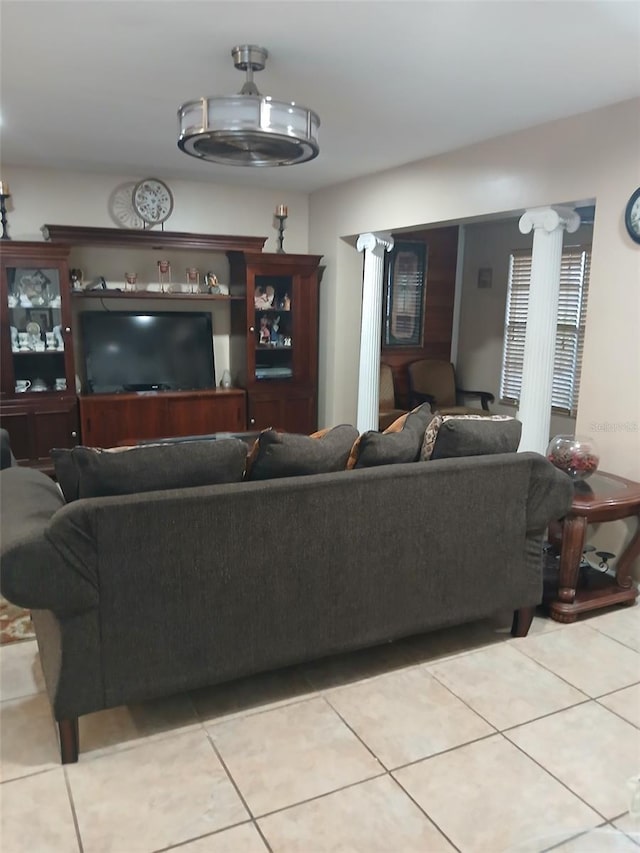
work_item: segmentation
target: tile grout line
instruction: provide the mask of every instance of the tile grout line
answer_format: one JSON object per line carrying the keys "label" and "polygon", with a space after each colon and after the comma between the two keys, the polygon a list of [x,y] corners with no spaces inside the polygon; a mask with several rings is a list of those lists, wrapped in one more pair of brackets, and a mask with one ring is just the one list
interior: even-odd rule
{"label": "tile grout line", "polygon": [[632,684],[609,691],[599,695],[596,697],[592,697],[597,701],[601,700],[600,699],[608,697],[628,689],[631,687],[640,686],[640,679]]}
{"label": "tile grout line", "polygon": [[[460,696],[450,687],[440,680],[436,674],[430,672],[429,675],[433,678],[461,702],[471,711],[478,716],[495,730],[495,732],[500,733],[531,723],[562,712],[571,708],[580,706],[594,700],[578,688],[565,681],[568,686],[582,694],[583,699],[572,704],[524,721],[502,728],[500,728],[485,717],[477,710],[470,705],[464,698]],[[529,658],[533,663],[537,662]],[[554,674],[549,670],[553,676]]]}
{"label": "tile grout line", "polygon": [[209,833],[193,837],[165,847],[155,849],[150,853],[167,853],[167,851],[179,850],[181,848],[187,845],[205,838],[210,838],[232,829],[242,826],[248,825],[252,825],[253,821],[249,819],[232,824],[228,826],[222,827]]}
{"label": "tile grout line", "polygon": [[255,828],[269,852],[273,853],[272,849],[258,824],[255,816],[247,801],[241,791],[239,786],[215,744],[213,738],[209,732],[206,732],[207,739],[219,761],[242,803],[250,819],[251,823]]}
{"label": "tile grout line", "polygon": [[536,759],[528,753],[516,743],[510,740],[504,733],[500,733],[505,740],[519,751],[527,758],[533,762],[571,794],[585,804],[589,809],[597,814],[604,822],[608,822],[608,818],[579,794],[570,788],[570,787]]}
{"label": "tile grout line", "polygon": [[579,832],[553,844],[543,849],[540,853],[552,853],[553,850],[557,850],[566,844],[582,838],[590,833],[595,829],[601,828],[607,826],[606,822],[596,826]]}
{"label": "tile grout line", "polygon": [[429,760],[436,757],[442,756],[463,748],[486,740],[502,733],[496,730],[487,734],[466,742],[430,754],[391,768],[388,772],[392,774]]}
{"label": "tile grout line", "polygon": [[391,772],[390,777],[399,788],[427,819],[431,825],[435,827],[437,831],[441,834],[458,853],[464,853],[460,849],[428,813],[412,795]]}
{"label": "tile grout line", "polygon": [[632,722],[620,714],[620,713],[604,704],[598,701],[598,699],[592,700],[597,703],[600,707],[609,712],[613,714],[621,720],[630,725],[634,728],[640,730],[640,726]]}
{"label": "tile grout line", "polygon": [[60,768],[61,764],[56,764],[55,766],[38,770],[13,778],[0,780],[0,786],[7,785],[26,779],[30,779],[46,773],[50,773]]}
{"label": "tile grout line", "polygon": [[84,849],[76,811],[70,782],[68,776],[66,765],[62,765],[62,769],[70,805],[71,812],[77,839],[79,849],[79,853],[84,853]]}
{"label": "tile grout line", "polygon": [[[553,675],[560,679],[570,686],[582,693],[590,699],[594,699],[597,697],[589,696],[586,690],[567,680],[567,678],[557,673],[548,666],[520,649],[518,645],[514,645],[514,648],[522,655],[542,667]],[[610,692],[616,692],[634,684],[638,682],[633,682],[633,684],[623,685],[616,688]],[[607,693],[600,695],[608,695]]]}
{"label": "tile grout line", "polygon": [[307,798],[285,806],[260,814],[256,817],[256,821],[281,813],[318,800],[326,798],[335,794],[374,780],[390,776],[390,772],[382,772],[369,777],[351,782],[339,787]]}
{"label": "tile grout line", "polygon": [[375,753],[373,750],[355,730],[344,718],[341,714],[331,703],[327,697],[323,696],[322,698],[325,703],[336,715],[348,729],[365,748],[370,754],[380,765],[385,773],[389,773],[390,769],[384,763]]}
{"label": "tile grout line", "polygon": [[311,701],[318,698],[322,698],[318,692],[313,695],[309,696],[297,697],[291,701],[283,700],[282,703],[277,702],[266,707],[262,707],[255,710],[250,710],[234,712],[226,717],[210,720],[202,720],[197,712],[198,719],[207,734],[209,727],[221,725],[241,719],[252,717],[282,708],[300,704]]}
{"label": "tile grout line", "polygon": [[585,698],[572,704],[524,721],[522,722],[507,726],[500,730],[501,733],[510,732],[514,730],[559,714],[572,709],[583,706],[595,701],[593,698],[584,696]]}
{"label": "tile grout line", "polygon": [[[108,746],[100,747],[84,752],[79,752],[79,762],[86,766],[91,762],[117,755],[124,754],[146,746],[150,744],[195,733],[200,730],[206,732],[200,720],[196,719],[195,721],[179,728],[178,730],[172,730],[160,731],[134,738],[130,741],[124,741]],[[131,707],[125,705],[115,707]]]}

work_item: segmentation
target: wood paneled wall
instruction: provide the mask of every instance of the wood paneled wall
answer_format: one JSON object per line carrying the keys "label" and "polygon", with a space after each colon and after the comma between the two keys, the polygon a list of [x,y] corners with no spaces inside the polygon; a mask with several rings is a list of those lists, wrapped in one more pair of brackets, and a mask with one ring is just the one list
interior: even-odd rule
{"label": "wood paneled wall", "polygon": [[393,370],[397,404],[401,407],[408,407],[408,380],[407,367],[409,363],[423,358],[450,359],[453,319],[458,235],[458,226],[446,227],[394,234],[394,239],[403,240],[424,241],[427,246],[427,269],[423,347],[381,347],[381,360],[391,365]]}

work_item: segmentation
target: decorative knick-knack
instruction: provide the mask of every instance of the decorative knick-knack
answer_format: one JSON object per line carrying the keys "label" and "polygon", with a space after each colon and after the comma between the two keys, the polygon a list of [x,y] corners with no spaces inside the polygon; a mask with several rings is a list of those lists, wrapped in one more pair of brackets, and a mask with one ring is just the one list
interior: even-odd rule
{"label": "decorative knick-knack", "polygon": [[574,480],[584,480],[593,474],[598,469],[599,457],[595,444],[592,439],[568,435],[558,435],[553,438],[547,449],[547,458],[558,468],[566,473]]}

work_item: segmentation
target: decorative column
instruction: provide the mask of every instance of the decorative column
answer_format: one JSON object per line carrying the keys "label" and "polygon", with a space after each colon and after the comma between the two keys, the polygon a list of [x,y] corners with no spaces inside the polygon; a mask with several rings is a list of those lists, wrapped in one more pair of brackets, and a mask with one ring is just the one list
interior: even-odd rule
{"label": "decorative column", "polygon": [[383,282],[384,254],[393,248],[394,242],[390,234],[376,233],[366,233],[359,236],[356,245],[357,251],[364,251],[364,267],[359,370],[358,397],[356,426],[361,433],[370,430],[377,430],[379,422],[379,388]]}
{"label": "decorative column", "polygon": [[564,229],[573,234],[580,225],[580,216],[570,208],[546,207],[525,211],[518,224],[523,235],[534,231],[533,240],[532,259],[521,392],[517,417],[522,423],[522,435],[519,450],[544,453],[549,442],[557,316],[563,237]]}

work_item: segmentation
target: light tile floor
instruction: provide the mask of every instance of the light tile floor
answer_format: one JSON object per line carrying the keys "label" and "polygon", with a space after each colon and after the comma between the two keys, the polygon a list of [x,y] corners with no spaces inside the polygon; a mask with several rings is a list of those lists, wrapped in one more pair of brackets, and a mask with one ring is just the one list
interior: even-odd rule
{"label": "light tile floor", "polygon": [[598,613],[567,626],[537,616],[528,638],[510,638],[509,615],[320,661],[158,701],[91,714],[80,720],[81,752],[79,764],[62,767],[34,641],[0,647],[0,774],[1,846],[3,853],[150,853],[172,850],[190,853],[402,853],[539,853],[550,849],[575,853],[640,852],[640,819],[631,814],[631,778],[640,774],[640,606]]}

